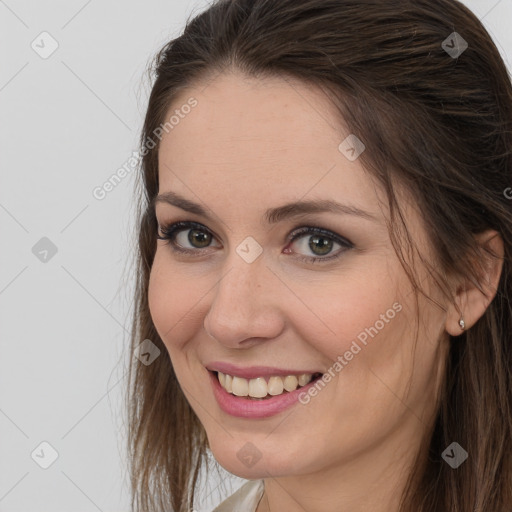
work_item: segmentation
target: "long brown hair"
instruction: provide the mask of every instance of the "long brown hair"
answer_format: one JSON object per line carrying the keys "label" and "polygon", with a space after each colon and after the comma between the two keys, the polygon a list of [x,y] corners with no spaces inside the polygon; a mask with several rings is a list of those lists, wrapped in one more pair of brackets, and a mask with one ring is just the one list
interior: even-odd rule
{"label": "long brown hair", "polygon": [[[423,293],[407,260],[413,245],[397,200],[397,185],[404,186],[421,210],[429,239],[436,253],[436,265],[428,265],[440,288],[447,293],[447,276],[465,276],[478,286],[485,263],[473,236],[489,229],[497,230],[504,242],[504,260],[497,293],[481,318],[460,336],[452,337],[434,425],[425,441],[426,463],[417,465],[402,496],[401,512],[510,512],[512,508],[512,200],[512,88],[509,74],[492,39],[476,16],[457,0],[220,0],[187,22],[183,34],[165,45],[157,54],[150,69],[153,84],[140,141],[142,148],[155,141],[142,159],[138,196],[138,243],[135,274],[136,280],[127,401],[132,507],[139,512],[167,511],[184,512],[193,508],[197,478],[208,451],[206,433],[181,391],[165,348],[154,327],[148,307],[148,283],[156,246],[157,224],[151,201],[158,192],[158,131],[178,92],[214,77],[226,69],[236,69],[254,77],[274,76],[295,78],[322,88],[338,109],[346,125],[367,147],[360,157],[363,166],[377,178],[385,190],[391,214],[388,226],[393,246],[417,293]],[[440,455],[455,440],[469,452],[469,459],[454,471]],[[143,365],[132,354],[137,346],[148,338],[164,353],[150,365]]]}

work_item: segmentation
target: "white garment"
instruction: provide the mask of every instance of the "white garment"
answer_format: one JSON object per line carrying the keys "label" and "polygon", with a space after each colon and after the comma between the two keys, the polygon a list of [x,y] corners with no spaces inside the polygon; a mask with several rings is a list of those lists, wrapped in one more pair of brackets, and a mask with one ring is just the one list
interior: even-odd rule
{"label": "white garment", "polygon": [[255,512],[258,504],[264,492],[264,481],[262,480],[250,480],[244,484],[236,491],[213,510],[213,512]]}

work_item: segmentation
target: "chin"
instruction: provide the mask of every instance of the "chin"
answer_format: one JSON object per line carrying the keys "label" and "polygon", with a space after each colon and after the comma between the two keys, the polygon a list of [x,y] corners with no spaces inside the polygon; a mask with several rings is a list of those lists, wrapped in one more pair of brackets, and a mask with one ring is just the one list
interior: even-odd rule
{"label": "chin", "polygon": [[227,471],[241,478],[250,479],[257,479],[268,478],[269,476],[276,477],[288,476],[297,471],[296,460],[292,466],[289,462],[291,458],[282,451],[271,450],[272,455],[269,456],[266,449],[258,449],[255,444],[249,442],[232,440],[231,445],[221,441],[217,446],[215,442],[210,443],[210,448],[217,462]]}

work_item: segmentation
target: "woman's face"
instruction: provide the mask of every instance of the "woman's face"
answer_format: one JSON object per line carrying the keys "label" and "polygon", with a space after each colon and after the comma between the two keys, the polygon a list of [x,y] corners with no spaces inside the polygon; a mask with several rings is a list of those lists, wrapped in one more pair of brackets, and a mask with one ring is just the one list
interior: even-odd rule
{"label": "woman's face", "polygon": [[[214,457],[229,471],[244,478],[319,474],[328,470],[342,472],[364,466],[367,473],[413,453],[432,418],[447,338],[445,331],[446,313],[420,297],[420,326],[416,354],[413,350],[416,324],[414,292],[394,251],[384,222],[388,213],[382,193],[356,157],[359,149],[350,135],[338,122],[335,111],[322,93],[303,84],[278,79],[252,80],[236,74],[225,74],[206,86],[190,88],[174,103],[166,119],[178,109],[180,119],[162,139],[159,154],[159,194],[172,193],[181,198],[181,208],[162,199],[155,204],[159,230],[179,221],[196,223],[182,227],[175,233],[174,244],[188,252],[178,252],[169,241],[158,240],[149,286],[150,312],[157,330],[167,348],[182,390],[205,428]],[[431,257],[418,212],[402,201],[409,228],[425,255]],[[344,205],[338,211],[301,206],[282,208],[291,203],[308,203],[312,201]],[[420,283],[436,298],[425,269],[417,268]],[[232,376],[221,378],[232,393],[220,387],[216,370]],[[285,390],[304,384],[318,373],[325,376],[294,391]],[[195,108],[181,108],[194,97]],[[249,392],[261,399],[238,396]]]}

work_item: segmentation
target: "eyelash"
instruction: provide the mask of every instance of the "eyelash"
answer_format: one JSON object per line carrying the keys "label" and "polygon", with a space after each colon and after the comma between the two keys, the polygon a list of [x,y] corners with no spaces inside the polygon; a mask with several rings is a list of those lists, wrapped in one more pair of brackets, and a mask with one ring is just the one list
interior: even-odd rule
{"label": "eyelash", "polygon": [[[309,263],[322,263],[331,261],[340,258],[345,251],[354,247],[352,243],[333,232],[322,228],[311,226],[304,226],[293,231],[288,237],[288,244],[307,234],[314,235],[321,235],[332,240],[346,249],[340,250],[333,255],[324,257],[316,257],[298,256],[299,260]],[[199,223],[191,221],[180,221],[173,223],[159,226],[163,236],[157,234],[157,238],[165,242],[170,245],[172,251],[190,255],[196,256],[200,249],[186,249],[176,244],[175,239],[178,233],[187,229],[194,229],[205,232],[214,236],[206,227]]]}

